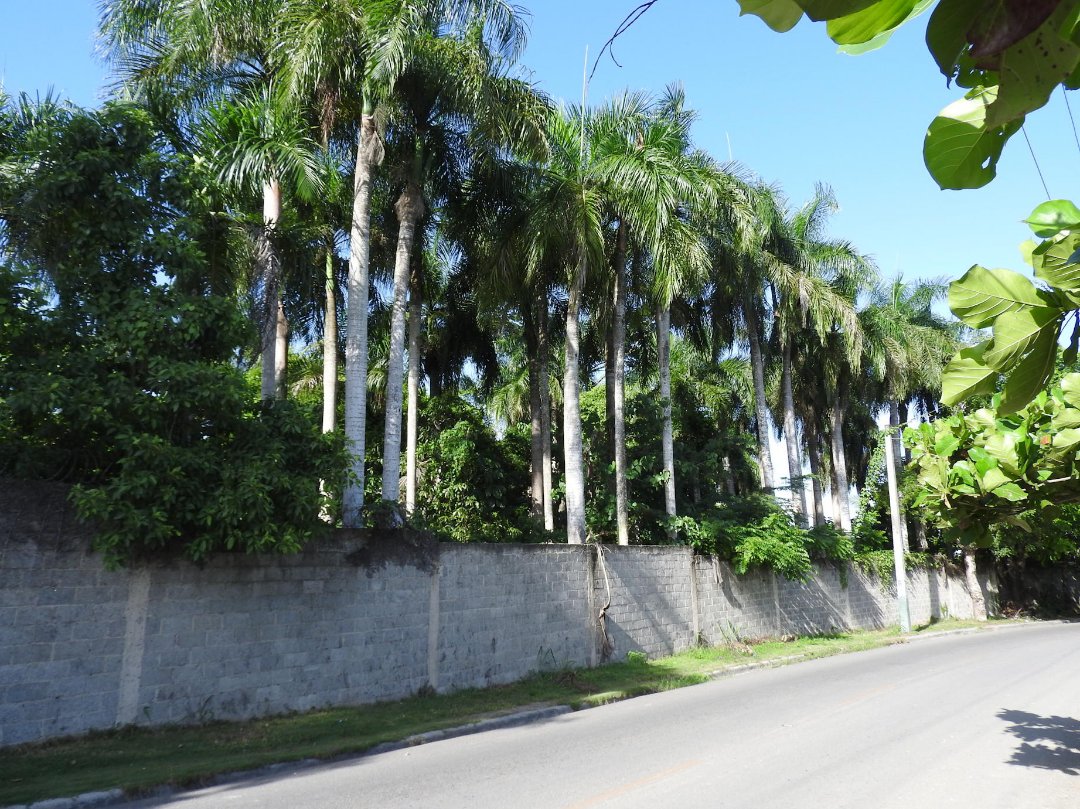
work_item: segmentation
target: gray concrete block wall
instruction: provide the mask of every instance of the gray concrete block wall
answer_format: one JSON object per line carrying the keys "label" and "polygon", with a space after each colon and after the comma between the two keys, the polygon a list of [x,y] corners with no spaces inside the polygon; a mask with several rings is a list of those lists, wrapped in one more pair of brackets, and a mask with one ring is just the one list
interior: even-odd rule
{"label": "gray concrete block wall", "polygon": [[703,643],[714,644],[763,638],[782,634],[778,608],[778,582],[772,574],[753,570],[739,577],[726,562],[708,558],[698,558],[694,568],[699,606],[699,636]]}
{"label": "gray concrete block wall", "polygon": [[80,733],[95,728],[112,726],[116,708],[115,684],[120,668],[125,633],[124,610],[127,594],[127,577],[103,571],[99,560],[88,555],[89,535],[71,520],[64,487],[14,484],[0,494],[0,512],[6,512],[0,524],[0,746],[27,740]]}
{"label": "gray concrete block wall", "polygon": [[623,660],[628,651],[642,651],[650,657],[659,657],[690,646],[694,643],[694,608],[692,570],[693,556],[690,548],[683,546],[638,546],[630,547],[604,546],[602,564],[597,564],[594,575],[594,599],[598,610],[610,601],[606,614],[606,629],[610,643],[609,660]]}
{"label": "gray concrete block wall", "polygon": [[588,558],[592,550],[583,546],[478,545],[449,546],[441,556],[438,574],[438,640],[431,670],[431,687],[441,691],[515,681],[535,671],[588,665],[594,637],[589,625],[589,595]]}
{"label": "gray concrete block wall", "polygon": [[[604,646],[597,615],[604,604],[609,659],[623,659],[630,649],[658,657],[693,645],[895,623],[895,590],[855,569],[820,568],[810,582],[793,584],[761,570],[738,577],[726,563],[695,556],[686,547],[605,547],[601,558],[592,546],[441,545],[427,563],[407,558],[372,567],[356,566],[359,536],[343,534],[292,557],[219,556],[201,568],[177,561],[108,572],[89,550],[89,535],[71,520],[61,487],[0,489],[0,746],[135,723],[153,724],[239,718],[398,698],[432,686],[439,691],[513,681],[535,671],[600,663]],[[916,571],[908,580],[913,619],[919,623],[936,614],[968,617],[972,607],[962,577]]]}

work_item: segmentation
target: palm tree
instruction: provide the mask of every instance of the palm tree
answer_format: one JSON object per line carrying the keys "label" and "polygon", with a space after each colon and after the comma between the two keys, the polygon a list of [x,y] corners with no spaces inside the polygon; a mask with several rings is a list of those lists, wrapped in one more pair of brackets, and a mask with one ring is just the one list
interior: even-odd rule
{"label": "palm tree", "polygon": [[434,20],[429,35],[418,34],[412,42],[407,66],[395,86],[395,96],[402,114],[394,120],[394,138],[399,142],[401,193],[395,205],[399,228],[392,297],[391,346],[384,445],[382,497],[396,502],[400,488],[401,404],[405,327],[405,299],[411,259],[421,223],[434,198],[449,195],[463,184],[468,162],[477,160],[485,149],[540,147],[540,113],[545,106],[528,84],[508,76],[482,38],[478,22],[460,38],[439,33]]}
{"label": "palm tree", "polygon": [[567,291],[563,379],[563,433],[565,500],[568,543],[583,544],[586,535],[580,392],[581,378],[580,359],[581,343],[580,320],[583,290],[590,266],[599,267],[604,260],[603,210],[604,198],[587,147],[592,115],[575,107],[550,112],[547,129],[549,158],[541,170],[531,220],[530,260],[537,266],[553,263],[565,273]]}
{"label": "palm tree", "polygon": [[241,189],[261,190],[263,202],[263,224],[255,239],[256,277],[262,293],[259,322],[263,324],[262,398],[283,398],[285,393],[285,371],[288,328],[282,299],[283,271],[279,252],[273,241],[282,215],[282,185],[304,198],[312,199],[320,189],[323,171],[317,156],[317,148],[288,100],[274,95],[273,88],[267,88],[257,96],[241,97],[217,104],[206,111],[202,142],[209,161],[225,184]]}
{"label": "palm tree", "polygon": [[674,516],[674,474],[670,420],[670,376],[667,352],[671,290],[688,268],[702,269],[706,256],[698,234],[687,226],[685,212],[690,206],[715,199],[716,177],[707,160],[689,153],[689,129],[695,116],[685,109],[682,88],[671,87],[659,104],[640,94],[623,94],[596,111],[589,132],[589,149],[608,209],[614,218],[615,240],[612,264],[613,300],[609,341],[609,418],[611,422],[615,473],[617,535],[619,544],[629,544],[629,518],[625,422],[625,363],[628,248],[648,250],[652,263],[663,279],[656,284],[659,351],[661,359],[661,398],[668,401],[664,447],[668,474],[667,499],[669,516]]}
{"label": "palm tree", "polygon": [[[903,450],[899,435],[902,409],[905,422],[908,403],[913,401],[927,413],[939,398],[942,369],[955,352],[959,343],[961,324],[941,317],[933,311],[934,304],[945,297],[948,288],[943,282],[929,281],[905,283],[900,276],[874,289],[869,303],[859,315],[866,336],[867,364],[880,390],[881,404],[888,406],[894,457],[898,477],[902,474]],[[906,544],[906,521],[901,520]]]}
{"label": "palm tree", "polygon": [[777,260],[768,262],[770,283],[775,295],[779,292],[779,300],[774,303],[781,357],[781,382],[783,421],[793,501],[797,515],[810,513],[803,503],[804,487],[798,482],[802,464],[793,386],[793,367],[797,331],[802,330],[814,333],[822,343],[830,333],[839,333],[849,355],[857,355],[861,337],[853,296],[844,292],[860,286],[873,274],[872,264],[847,242],[826,238],[824,232],[828,217],[838,207],[831,191],[820,185],[811,199],[797,211],[773,219],[774,232],[768,247]]}
{"label": "palm tree", "polygon": [[[296,147],[306,148],[294,118],[298,111],[274,80],[279,69],[272,56],[278,48],[281,17],[280,4],[268,1],[208,0],[194,5],[183,0],[107,0],[103,2],[100,29],[125,88],[144,98],[153,96],[161,85],[177,85],[170,91],[173,101],[184,103],[189,118],[211,105],[209,129],[212,137],[232,135],[239,139],[233,145],[218,141],[215,154],[223,173],[239,184],[261,186],[263,226],[255,245],[257,275],[262,291],[261,313],[262,394],[265,399],[283,396],[287,324],[280,300],[281,267],[272,236],[282,216],[282,181],[290,174],[303,191],[311,176],[309,160],[297,155]],[[297,160],[309,163],[298,172]]]}

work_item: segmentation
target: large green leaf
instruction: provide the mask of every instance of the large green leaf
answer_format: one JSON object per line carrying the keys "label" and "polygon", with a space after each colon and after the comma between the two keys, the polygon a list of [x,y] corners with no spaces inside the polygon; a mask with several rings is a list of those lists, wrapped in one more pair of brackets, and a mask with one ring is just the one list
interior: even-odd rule
{"label": "large green leaf", "polygon": [[1016,272],[1004,269],[987,269],[979,265],[974,265],[959,279],[950,284],[948,296],[949,307],[955,315],[967,325],[973,328],[983,328],[989,325],[999,316],[1007,312],[1033,307],[1053,306],[1053,298],[1037,288],[1028,278]]}
{"label": "large green leaf", "polygon": [[1076,260],[1077,251],[1080,250],[1080,229],[1043,242],[1032,251],[1032,264],[1035,276],[1046,281],[1052,286],[1062,290],[1080,291],[1080,264]]}
{"label": "large green leaf", "polygon": [[1004,313],[996,318],[993,325],[993,340],[983,358],[987,365],[1006,373],[1047,331],[1052,332],[1055,341],[1060,330],[1064,315],[1060,309],[1040,307],[1033,307]]}
{"label": "large green leaf", "polygon": [[760,17],[772,30],[782,33],[791,30],[799,21],[803,14],[802,8],[793,0],[739,0],[740,10],[740,16],[749,14]]}
{"label": "large green leaf", "polygon": [[880,48],[889,40],[894,32],[901,26],[921,14],[927,9],[934,4],[935,0],[918,0],[908,15],[902,20],[891,28],[876,35],[863,43],[842,45],[837,49],[843,53],[850,55],[860,55]]}
{"label": "large green leaf", "polygon": [[1057,235],[1060,231],[1080,227],[1080,211],[1074,203],[1068,200],[1050,200],[1037,206],[1025,221],[1031,228],[1034,233],[1041,238],[1049,238]]}
{"label": "large green leaf", "polygon": [[1062,377],[1060,385],[1065,402],[1075,408],[1080,408],[1080,374],[1072,373]]}
{"label": "large green leaf", "polygon": [[928,127],[923,150],[924,162],[931,175],[942,189],[978,188],[988,184],[996,175],[996,165],[1006,141],[1024,123],[1020,118],[1000,127],[987,127],[986,120],[988,107],[997,99],[998,87],[976,87],[959,100],[945,107]]}
{"label": "large green leaf", "polygon": [[1012,502],[1020,502],[1027,499],[1027,495],[1020,487],[1017,483],[1011,482],[996,487],[992,492],[996,496]]}
{"label": "large green leaf", "polygon": [[980,478],[980,485],[983,491],[988,492],[992,491],[997,488],[1010,482],[1010,478],[997,466],[988,469]]}
{"label": "large green leaf", "polygon": [[958,61],[967,44],[967,32],[973,19],[984,4],[984,0],[941,0],[931,15],[926,32],[926,44],[943,75],[950,79],[955,75]]}
{"label": "large green leaf", "polygon": [[[1050,16],[1036,30],[1020,39],[1002,52],[1000,67],[997,71],[1000,79],[1000,94],[988,112],[987,127],[997,127],[1043,106],[1059,83],[1068,79],[1080,63],[1080,47],[1062,36],[1060,31],[1063,26],[1069,26],[1076,13],[1076,5],[1071,2],[1061,2]],[[1036,5],[1028,3],[1016,5]]]}
{"label": "large green leaf", "polygon": [[963,349],[954,356],[943,371],[941,401],[948,406],[953,406],[973,395],[993,393],[998,372],[984,363],[983,355],[988,342],[976,346]]}
{"label": "large green leaf", "polygon": [[868,42],[883,33],[894,29],[910,17],[916,5],[915,0],[880,0],[870,6],[851,14],[829,20],[827,24],[827,33],[834,42],[841,45],[855,45]]}
{"label": "large green leaf", "polygon": [[1005,414],[1018,411],[1034,399],[1036,395],[1046,387],[1054,370],[1057,354],[1057,331],[1046,330],[1042,332],[1033,344],[1029,352],[1016,364],[1008,375],[1002,394],[1000,412]]}
{"label": "large green leaf", "polygon": [[1017,451],[1015,437],[1009,433],[994,433],[986,441],[984,448],[989,455],[998,461],[999,466],[1009,475],[1015,477],[1020,474],[1020,462]]}
{"label": "large green leaf", "polygon": [[799,5],[803,8],[810,19],[817,22],[835,19],[852,14],[876,4],[880,0],[799,0]]}

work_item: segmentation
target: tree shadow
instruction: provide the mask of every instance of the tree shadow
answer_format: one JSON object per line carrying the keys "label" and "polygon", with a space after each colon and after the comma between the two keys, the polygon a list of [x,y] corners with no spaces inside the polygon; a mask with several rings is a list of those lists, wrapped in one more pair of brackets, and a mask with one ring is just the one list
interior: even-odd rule
{"label": "tree shadow", "polygon": [[1059,771],[1071,775],[1080,775],[1080,721],[1069,717],[1051,716],[1045,717],[1023,711],[1011,710],[1001,710],[997,717],[1012,724],[1005,730],[1022,742],[1014,752],[1008,763],[1016,765]]}

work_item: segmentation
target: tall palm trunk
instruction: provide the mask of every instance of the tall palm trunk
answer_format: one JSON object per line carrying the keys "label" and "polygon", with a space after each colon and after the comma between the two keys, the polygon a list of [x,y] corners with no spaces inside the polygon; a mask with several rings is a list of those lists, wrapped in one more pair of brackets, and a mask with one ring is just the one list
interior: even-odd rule
{"label": "tall palm trunk", "polygon": [[611,380],[611,417],[613,424],[613,441],[615,476],[617,539],[619,545],[629,545],[629,524],[625,408],[626,285],[627,281],[625,263],[627,236],[626,224],[619,222],[614,260],[614,302],[609,353],[613,358],[613,372]]}
{"label": "tall palm trunk", "polygon": [[785,337],[782,342],[782,368],[781,381],[783,405],[783,423],[789,473],[789,484],[791,495],[791,504],[797,522],[804,522],[809,511],[806,507],[805,498],[805,487],[802,482],[802,461],[798,436],[793,393],[792,370],[792,349],[790,337]]}
{"label": "tall palm trunk", "polygon": [[334,273],[334,259],[333,240],[329,239],[327,244],[326,267],[325,304],[323,337],[323,406],[322,429],[323,433],[332,432],[336,429],[337,369],[337,309]]}
{"label": "tall palm trunk", "polygon": [[805,425],[805,436],[808,456],[812,478],[812,487],[814,526],[824,525],[825,519],[821,474],[822,470],[822,459],[821,440],[816,425],[811,421]]}
{"label": "tall palm trunk", "polygon": [[405,506],[406,514],[411,516],[415,510],[417,481],[418,402],[419,392],[421,344],[421,289],[419,269],[414,267],[410,284],[408,335],[408,373],[406,445],[406,497]]}
{"label": "tall palm trunk", "polygon": [[281,218],[282,199],[280,185],[276,177],[263,184],[263,227],[256,244],[256,259],[260,275],[264,285],[263,314],[263,333],[261,337],[261,394],[263,399],[282,398],[284,391],[284,357],[279,359],[280,345],[279,337],[284,319],[284,313],[281,303],[281,271],[280,260],[272,241],[272,235]]}
{"label": "tall palm trunk", "polygon": [[846,402],[846,381],[842,375],[836,384],[831,403],[831,430],[830,428],[832,462],[834,479],[834,499],[838,505],[837,519],[843,531],[850,532],[852,525],[849,488],[845,450],[843,440],[843,412]]}
{"label": "tall palm trunk", "polygon": [[569,544],[583,544],[586,536],[581,424],[579,394],[579,357],[580,329],[579,318],[580,302],[587,260],[582,253],[569,290],[566,321],[565,362],[563,390],[564,450],[565,459],[564,464],[567,531],[567,539]]}
{"label": "tall palm trunk", "polygon": [[399,226],[393,284],[388,364],[386,388],[386,405],[383,458],[382,499],[396,502],[400,497],[401,457],[402,388],[404,367],[406,296],[410,266],[417,225],[424,213],[424,205],[420,188],[409,181],[395,205]]}
{"label": "tall palm trunk", "polygon": [[552,450],[551,397],[549,363],[550,344],[548,338],[548,302],[544,291],[539,314],[538,350],[540,411],[541,421],[541,435],[543,490],[543,514],[545,531],[554,531],[554,507],[552,493]]}
{"label": "tall palm trunk", "polygon": [[364,474],[368,356],[368,323],[371,179],[373,168],[382,160],[383,146],[375,127],[373,111],[365,99],[354,174],[354,193],[352,217],[350,228],[350,254],[346,310],[345,385],[344,429],[349,460],[348,479],[343,497],[343,523],[347,528],[361,526],[364,500]]}
{"label": "tall palm trunk", "polygon": [[[665,511],[670,523],[676,516],[676,499],[670,373],[670,306],[658,306],[656,316],[658,361],[660,381],[660,394],[662,406],[663,429],[662,434],[662,452],[665,483]],[[674,539],[674,529],[668,528],[669,538]]]}
{"label": "tall palm trunk", "polygon": [[530,435],[530,510],[533,517],[538,520],[543,519],[544,495],[542,421],[540,389],[541,385],[537,320],[534,309],[535,302],[529,301],[521,307],[523,318],[529,389]]}
{"label": "tall palm trunk", "polygon": [[762,488],[768,491],[773,490],[773,472],[768,433],[768,414],[764,376],[764,360],[761,343],[762,339],[761,325],[757,310],[757,303],[749,291],[746,291],[744,303],[754,389],[754,399],[759,467]]}
{"label": "tall palm trunk", "polygon": [[[889,412],[890,434],[889,440],[893,442],[893,455],[896,478],[898,482],[902,480],[903,466],[903,450],[900,435],[900,421],[898,405],[896,401],[889,401]],[[906,517],[901,502],[899,516],[899,526],[905,552],[910,551]]]}

